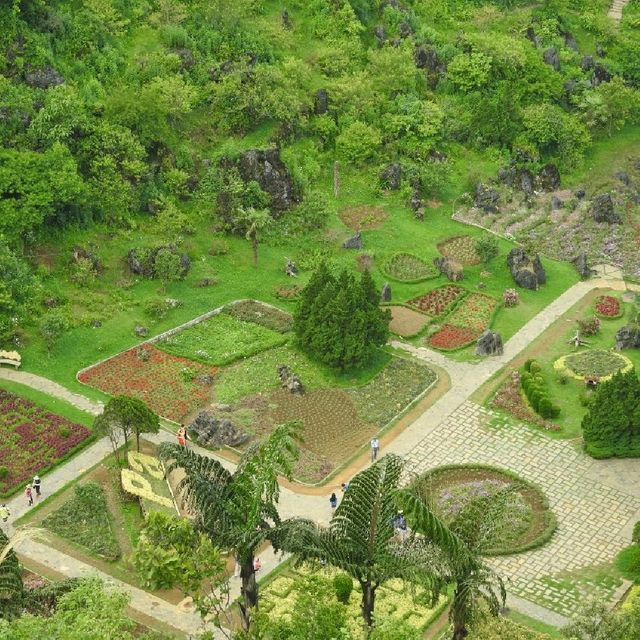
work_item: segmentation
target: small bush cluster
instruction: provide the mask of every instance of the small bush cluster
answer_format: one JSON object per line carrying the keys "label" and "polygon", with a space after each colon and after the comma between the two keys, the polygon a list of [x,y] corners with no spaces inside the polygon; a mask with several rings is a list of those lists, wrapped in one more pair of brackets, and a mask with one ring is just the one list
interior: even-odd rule
{"label": "small bush cluster", "polygon": [[582,320],[578,320],[578,326],[582,334],[586,336],[594,336],[600,331],[601,323],[600,319],[595,316]]}
{"label": "small bush cluster", "polygon": [[524,366],[524,370],[521,376],[521,385],[529,402],[534,410],[545,419],[550,418],[557,418],[560,413],[560,408],[549,399],[545,380],[541,374],[541,368],[538,362],[534,360],[528,360]]}
{"label": "small bush cluster", "polygon": [[503,296],[503,300],[505,307],[514,307],[518,305],[520,300],[518,292],[514,288],[509,288],[504,291]]}

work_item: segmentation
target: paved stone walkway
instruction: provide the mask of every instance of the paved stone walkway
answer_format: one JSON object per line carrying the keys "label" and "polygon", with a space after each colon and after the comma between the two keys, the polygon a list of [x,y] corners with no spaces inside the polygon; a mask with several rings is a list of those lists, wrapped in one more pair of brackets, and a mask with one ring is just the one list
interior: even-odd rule
{"label": "paved stone walkway", "polygon": [[[471,402],[467,401],[443,421],[425,429],[423,440],[405,455],[410,473],[419,473],[444,464],[480,463],[504,467],[539,485],[543,489],[558,520],[558,529],[551,541],[538,550],[516,555],[497,558],[492,561],[499,573],[509,580],[509,592],[526,599],[532,600],[564,615],[572,614],[585,593],[596,592],[610,601],[622,583],[597,579],[591,567],[610,563],[620,549],[629,544],[631,528],[640,517],[640,464],[633,460],[624,461],[624,473],[600,474],[608,465],[607,461],[595,461],[576,448],[571,442],[552,439],[524,425],[515,423]],[[570,584],[562,579],[571,577]]]}
{"label": "paved stone walkway", "polygon": [[622,19],[622,14],[625,7],[628,4],[629,0],[614,0],[610,8],[607,16],[618,22]]}

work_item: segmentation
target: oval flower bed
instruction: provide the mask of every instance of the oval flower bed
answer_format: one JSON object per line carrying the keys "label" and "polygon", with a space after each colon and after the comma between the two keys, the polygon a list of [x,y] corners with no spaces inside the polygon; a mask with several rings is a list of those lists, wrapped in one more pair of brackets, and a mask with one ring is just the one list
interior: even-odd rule
{"label": "oval flower bed", "polygon": [[605,318],[618,318],[621,314],[621,308],[620,301],[615,296],[603,295],[596,298],[595,305],[596,314]]}
{"label": "oval flower bed", "polygon": [[[433,504],[436,511],[449,525],[465,510],[470,510],[473,500],[480,500],[477,514],[480,519],[487,498],[490,503],[501,494],[502,507],[492,514],[491,526],[486,527],[481,545],[483,555],[498,555],[518,553],[541,546],[551,538],[557,526],[554,514],[550,511],[547,498],[538,487],[507,470],[483,465],[449,465],[434,469],[420,476],[415,482],[416,488],[429,503]],[[510,490],[507,494],[502,492]]]}
{"label": "oval flower bed", "polygon": [[462,235],[449,238],[437,245],[439,251],[444,257],[449,257],[466,266],[471,266],[479,264],[482,261],[476,252],[475,245],[475,240],[472,236]]}
{"label": "oval flower bed", "polygon": [[407,304],[433,317],[441,315],[449,311],[452,306],[461,298],[465,295],[466,290],[456,285],[448,284],[437,288],[427,293],[408,301]]}
{"label": "oval flower bed", "polygon": [[438,273],[434,267],[418,257],[408,253],[396,253],[383,265],[383,272],[390,278],[403,282],[412,283],[436,277]]}
{"label": "oval flower bed", "polygon": [[555,361],[554,366],[555,370],[567,372],[575,378],[580,380],[584,379],[588,376],[596,376],[602,381],[609,379],[619,371],[626,372],[633,368],[633,364],[631,360],[623,354],[599,349],[590,349],[579,353],[573,353],[562,357]]}

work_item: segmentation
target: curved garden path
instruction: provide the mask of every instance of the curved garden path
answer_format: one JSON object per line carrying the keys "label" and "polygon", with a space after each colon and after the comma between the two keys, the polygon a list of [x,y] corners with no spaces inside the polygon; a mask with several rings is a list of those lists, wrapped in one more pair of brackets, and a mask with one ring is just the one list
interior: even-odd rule
{"label": "curved garden path", "polygon": [[[434,351],[398,342],[391,344],[446,370],[451,379],[451,388],[388,445],[381,453],[393,452],[406,458],[410,472],[419,472],[449,462],[480,462],[505,466],[540,484],[547,493],[559,521],[559,530],[550,544],[536,551],[495,560],[497,567],[509,580],[511,605],[534,617],[556,625],[564,624],[583,588],[600,587],[590,575],[580,576],[580,570],[597,562],[610,562],[619,548],[628,543],[634,519],[640,518],[640,466],[628,461],[594,461],[577,451],[570,442],[551,439],[522,425],[512,424],[469,400],[473,392],[515,357],[555,321],[594,288],[605,287],[623,290],[629,287],[615,275],[573,285],[506,342],[503,355],[485,360],[478,364],[455,362]],[[67,576],[96,574],[132,595],[130,608],[188,635],[200,628],[200,619],[187,609],[175,606],[105,574],[36,540],[26,540],[17,547],[21,555]],[[333,486],[326,486],[311,494],[282,487],[280,506],[282,517],[304,516],[325,523],[331,518],[327,497]],[[66,485],[85,470],[98,463],[111,451],[108,441],[103,438],[43,478],[43,495],[47,496]],[[94,414],[100,413],[102,405],[45,378],[22,371],[0,369],[0,377],[24,384],[72,403],[77,407]],[[27,510],[26,501],[21,494],[8,502],[13,521]],[[572,572],[576,574],[574,594],[561,589],[562,577]],[[281,561],[269,551],[262,556],[264,574]],[[152,441],[173,440],[173,433],[162,431]],[[604,591],[611,596],[619,585],[605,585]]]}

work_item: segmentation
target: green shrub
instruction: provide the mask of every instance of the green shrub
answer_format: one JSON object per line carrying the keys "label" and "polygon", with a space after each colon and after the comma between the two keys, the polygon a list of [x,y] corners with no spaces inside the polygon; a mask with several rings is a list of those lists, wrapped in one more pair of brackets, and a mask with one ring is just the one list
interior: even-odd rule
{"label": "green shrub", "polygon": [[545,379],[541,373],[541,367],[535,360],[531,359],[526,361],[524,366],[525,370],[521,374],[521,386],[533,410],[541,416],[546,419],[559,417],[560,412],[560,408],[552,402],[548,396],[548,391]]}
{"label": "green shrub", "polygon": [[528,359],[524,364],[524,369],[526,372],[530,372],[531,365],[536,361],[533,359]]}
{"label": "green shrub", "polygon": [[537,361],[533,360],[530,364],[529,371],[533,374],[540,373],[541,371],[541,367],[539,363]]}
{"label": "green shrub", "polygon": [[219,237],[214,237],[211,242],[209,250],[209,255],[214,256],[219,256],[226,255],[229,251],[229,245],[227,241],[223,238]]}
{"label": "green shrub", "polygon": [[348,604],[353,588],[353,582],[352,577],[344,573],[340,573],[335,576],[333,580],[333,584],[337,600],[344,604]]}
{"label": "green shrub", "polygon": [[616,559],[616,565],[625,578],[631,580],[637,584],[640,584],[640,544],[634,544],[620,551]]}
{"label": "green shrub", "polygon": [[6,478],[9,472],[8,468],[5,466],[0,466],[0,480],[2,480]]}
{"label": "green shrub", "polygon": [[476,239],[475,246],[475,251],[483,263],[488,263],[498,255],[499,251],[499,247],[497,239],[493,234],[488,234],[488,233]]}
{"label": "green shrub", "polygon": [[591,403],[593,398],[593,394],[590,392],[583,391],[579,397],[579,401],[582,407],[588,407]]}
{"label": "green shrub", "polygon": [[632,541],[635,543],[640,543],[640,519],[639,521],[635,523],[633,530],[632,537]]}
{"label": "green shrub", "polygon": [[71,433],[71,430],[69,426],[65,425],[61,425],[59,428],[59,435],[64,438],[68,437]]}

